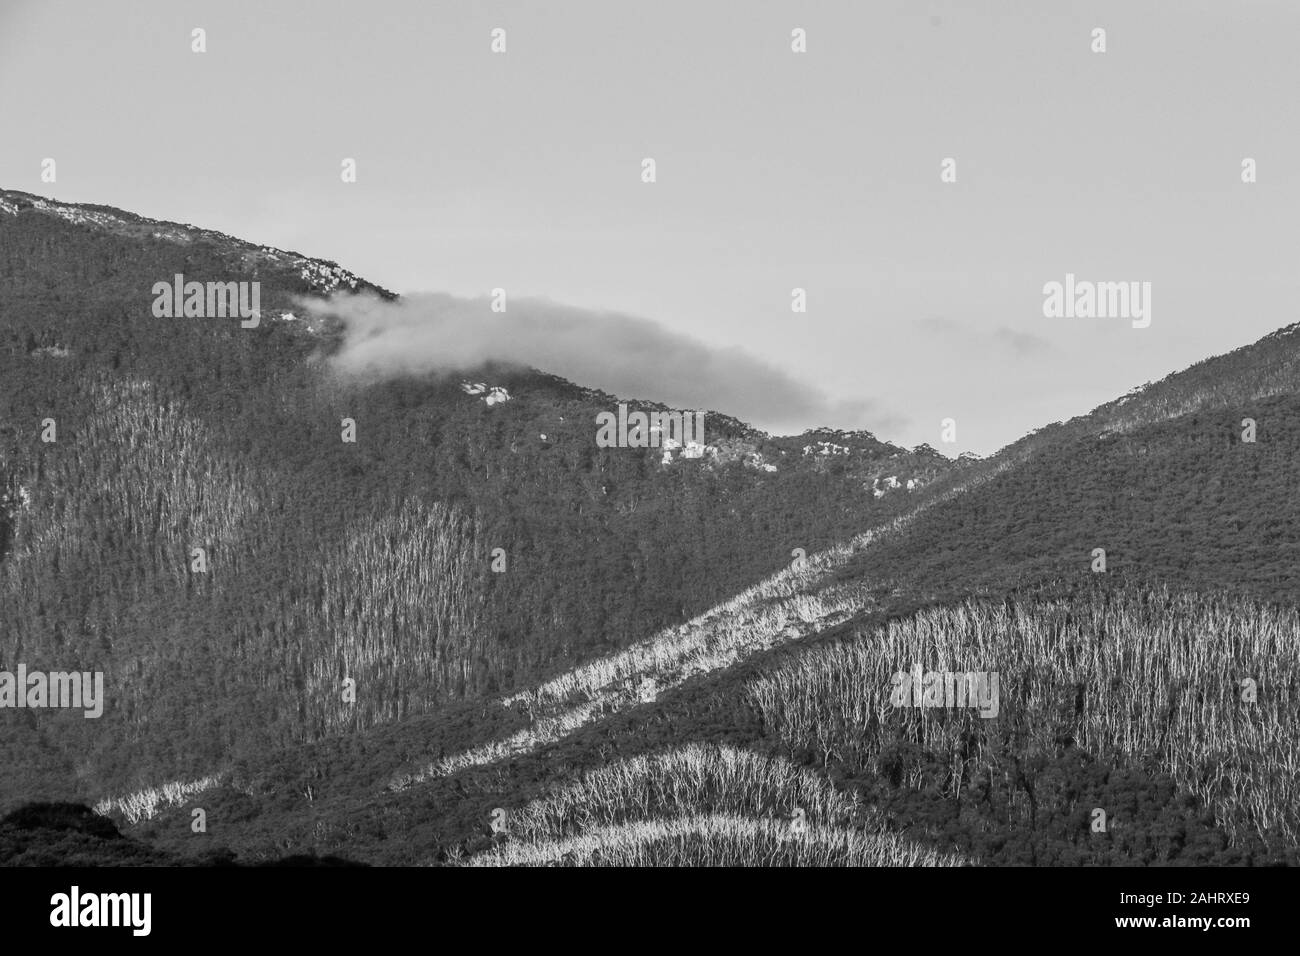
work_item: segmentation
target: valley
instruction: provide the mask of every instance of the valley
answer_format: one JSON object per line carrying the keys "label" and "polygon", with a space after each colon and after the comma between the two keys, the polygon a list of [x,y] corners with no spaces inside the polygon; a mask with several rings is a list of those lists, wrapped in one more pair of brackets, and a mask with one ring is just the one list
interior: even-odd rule
{"label": "valley", "polygon": [[[700,454],[665,458],[665,449],[631,439],[626,401],[534,369],[497,365],[374,381],[345,377],[330,365],[342,329],[332,320],[159,324],[147,294],[159,277],[208,275],[258,283],[265,315],[299,315],[307,297],[388,294],[338,265],[128,213],[0,191],[0,632],[0,669],[104,672],[103,717],[0,710],[0,779],[0,858],[15,864],[40,858],[42,842],[75,839],[79,858],[128,865],[147,858],[202,864],[308,857],[390,865],[1049,865],[1297,863],[1300,692],[1296,488],[1300,456],[1300,340],[1293,326],[1027,436],[985,460],[893,445],[863,431],[771,436],[713,409]],[[922,672],[988,675],[982,708],[894,705],[895,675]],[[660,408],[660,426],[695,412]],[[44,420],[58,422],[57,440],[41,441]]]}

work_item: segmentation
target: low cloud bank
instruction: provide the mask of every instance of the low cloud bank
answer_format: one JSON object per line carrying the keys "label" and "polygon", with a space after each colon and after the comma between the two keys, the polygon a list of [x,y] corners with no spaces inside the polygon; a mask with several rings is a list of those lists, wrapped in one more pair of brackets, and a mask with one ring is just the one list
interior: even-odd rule
{"label": "low cloud bank", "polygon": [[624,398],[653,400],[684,409],[706,409],[729,414],[770,430],[798,431],[819,425],[848,428],[897,426],[898,419],[883,415],[868,401],[836,399],[736,347],[715,348],[647,319],[617,313],[584,310],[541,299],[509,299],[506,312],[493,312],[489,298],[469,299],[433,293],[412,295],[390,302],[371,296],[304,300],[303,307],[314,314],[339,316],[346,327],[343,349],[332,360],[340,371],[363,377],[383,378],[406,374],[449,374],[490,362],[530,366]]}

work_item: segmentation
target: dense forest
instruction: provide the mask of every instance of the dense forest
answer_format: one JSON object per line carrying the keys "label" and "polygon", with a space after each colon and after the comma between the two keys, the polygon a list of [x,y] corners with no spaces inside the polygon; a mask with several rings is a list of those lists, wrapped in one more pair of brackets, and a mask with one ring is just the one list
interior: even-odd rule
{"label": "dense forest", "polygon": [[[950,460],[925,446],[908,451],[861,432],[772,437],[710,411],[709,455],[663,463],[657,449],[597,448],[594,417],[620,400],[531,369],[484,366],[457,376],[361,381],[338,376],[330,362],[344,332],[335,321],[300,320],[302,295],[389,294],[333,264],[100,207],[65,207],[7,192],[16,214],[0,210],[0,668],[105,671],[105,715],[6,710],[0,740],[0,791],[0,861],[223,865],[282,861],[447,864],[1297,864],[1294,770],[1299,689],[1295,501],[1300,430],[1300,338],[1293,326],[1015,443],[989,460]],[[899,713],[885,705],[890,673],[916,663],[1001,673],[1000,715]],[[263,324],[152,317],[149,289],[174,275],[262,281]],[[461,382],[491,382],[511,398],[491,405]],[[189,815],[201,807],[210,826],[196,833]]]}
{"label": "dense forest", "polygon": [[[369,859],[408,862],[461,859],[542,860],[559,850],[589,862],[670,859],[745,859],[769,837],[718,815],[762,821],[814,806],[784,776],[761,798],[748,777],[686,800],[682,791],[701,773],[687,761],[676,776],[656,783],[666,755],[703,740],[789,761],[857,800],[855,813],[829,822],[832,843],[850,817],[859,832],[904,833],[937,851],[980,863],[1055,865],[1124,863],[1228,864],[1296,862],[1292,762],[1300,676],[1294,665],[1300,627],[1276,566],[1276,548],[1256,548],[1254,537],[1276,532],[1279,545],[1295,540],[1286,519],[1293,443],[1243,448],[1237,409],[1134,428],[1124,439],[1079,438],[974,482],[958,496],[923,507],[903,531],[853,542],[819,574],[796,575],[701,617],[697,632],[672,627],[635,651],[577,669],[522,696],[526,706],[464,708],[382,731],[364,741],[330,743],[242,766],[201,800],[236,807],[244,822],[227,831],[245,853],[268,854],[274,832],[284,848],[351,849]],[[881,719],[880,701],[890,669],[932,659],[1003,673],[1002,714],[988,724],[967,713],[920,723],[908,716]],[[495,806],[542,807],[617,760],[646,760],[608,783],[633,790],[625,801],[638,812],[590,815],[603,796],[573,806],[575,824],[513,838],[510,851],[484,832],[486,815]],[[1264,516],[1248,535],[1215,534],[1236,521],[1217,494],[1197,497],[1182,472],[1209,488],[1235,480],[1242,512]],[[177,811],[164,807],[139,830],[180,849],[186,844]],[[451,769],[395,789],[391,784],[424,755]],[[586,701],[597,702],[601,715],[549,734],[548,723]],[[685,811],[717,846],[661,833]],[[1284,398],[1251,403],[1258,422],[1286,422]],[[1063,508],[1061,494],[1092,467],[1099,482]],[[508,759],[491,759],[493,740],[522,739]],[[1137,515],[1177,514],[1181,520],[1153,524],[1145,540]],[[1115,825],[1101,835],[1089,827],[1094,809],[1104,808]],[[1094,539],[1110,547],[1105,572],[1095,566]],[[666,690],[647,702],[636,694],[648,679]],[[1242,700],[1243,677],[1258,682],[1258,702]],[[754,654],[725,656],[718,648],[749,643]],[[1100,481],[1123,466],[1124,484]],[[788,635],[772,647],[761,634]]]}
{"label": "dense forest", "polygon": [[[310,293],[390,295],[334,265],[100,207],[63,207],[9,192],[18,214],[0,214],[0,383],[0,666],[106,672],[108,710],[96,722],[57,712],[10,722],[0,740],[6,760],[29,769],[0,783],[0,803],[21,797],[86,798],[217,770],[242,755],[373,727],[473,695],[506,691],[543,673],[630,643],[697,612],[789,561],[795,547],[812,551],[904,504],[912,491],[871,492],[879,475],[931,481],[954,464],[929,448],[910,452],[860,433],[773,439],[721,414],[708,414],[709,460],[662,463],[656,449],[596,447],[595,417],[618,400],[528,368],[467,369],[463,379],[506,387],[513,400],[493,407],[461,388],[461,377],[358,381],[336,376],[328,362],[342,332],[336,325],[289,318]],[[157,319],[150,310],[152,284],[178,273],[197,280],[259,280],[265,322],[246,330],[234,319]],[[839,438],[844,455],[804,455],[804,446]],[[355,421],[355,442],[343,441],[343,420]],[[766,454],[776,471],[754,466]]]}

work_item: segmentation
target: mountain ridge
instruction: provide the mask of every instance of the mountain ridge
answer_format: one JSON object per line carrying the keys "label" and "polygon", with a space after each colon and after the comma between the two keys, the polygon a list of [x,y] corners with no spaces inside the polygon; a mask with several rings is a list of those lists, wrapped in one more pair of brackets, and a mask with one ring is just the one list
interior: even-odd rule
{"label": "mountain ridge", "polygon": [[[0,188],[0,213],[16,217],[26,211],[58,218],[71,223],[134,239],[148,237],[176,243],[204,242],[234,247],[240,250],[249,263],[279,263],[285,257],[316,275],[303,277],[313,283],[313,292],[329,295],[336,290],[357,293],[369,291],[387,300],[398,300],[400,296],[344,268],[336,261],[260,244],[225,233],[181,222],[149,218],[111,205],[68,202],[19,190]],[[743,436],[763,439],[837,437],[866,444],[879,443],[899,452],[938,451],[925,444],[913,449],[883,441],[872,432],[815,426],[795,435],[784,436],[763,431],[733,416],[717,411],[708,411],[710,421],[721,421],[727,430],[741,432]],[[629,402],[641,402],[637,397],[616,396],[570,382],[573,387],[590,392],[593,397]],[[644,405],[662,410],[670,407],[660,402],[644,401]],[[478,373],[477,369],[460,370],[473,379]],[[337,278],[333,283],[318,281],[321,275]],[[556,379],[561,377],[537,369],[530,370]]]}
{"label": "mountain ridge", "polygon": [[[190,840],[187,812],[200,805],[221,823],[222,842],[257,860],[317,849],[369,861],[488,860],[484,821],[492,807],[547,808],[609,760],[668,748],[590,834],[582,816],[536,830],[510,859],[545,859],[583,833],[653,856],[666,833],[724,854],[762,852],[794,800],[793,766],[874,807],[866,818],[944,854],[984,862],[1295,858],[1255,829],[1286,792],[1263,786],[1290,757],[1280,750],[1213,752],[1209,711],[1176,708],[1177,687],[1198,686],[1225,708],[1232,698],[1183,651],[1198,633],[1232,633],[1214,660],[1271,676],[1260,712],[1231,718],[1282,740],[1296,674],[1286,655],[1292,619],[1264,602],[1294,605],[1299,532],[1288,508],[1300,469],[1300,344],[1290,326],[1069,420],[1043,427],[985,459],[950,461],[926,444],[909,451],[868,433],[813,428],[798,436],[770,437],[722,414],[717,456],[667,465],[642,449],[595,449],[587,417],[614,398],[533,369],[486,368],[481,379],[511,396],[490,406],[456,378],[339,382],[318,358],[330,345],[280,322],[253,331],[152,321],[139,290],[177,266],[257,268],[271,306],[317,290],[297,262],[250,258],[216,240],[166,241],[32,207],[40,216],[0,213],[0,542],[0,662],[107,670],[112,691],[102,724],[51,714],[3,726],[0,758],[29,772],[5,785],[0,801],[81,799],[130,824],[132,837],[185,856],[214,843]],[[968,625],[986,648],[1019,647],[1023,657],[1006,663],[1004,724],[940,720],[938,736],[903,719],[870,718],[868,738],[851,715],[876,712],[835,677],[841,656],[859,672],[913,662],[878,657],[891,640],[956,642]],[[1141,702],[1151,753],[1080,746],[1118,706],[1084,666],[1104,646],[1106,627],[1124,627],[1162,670]],[[656,795],[651,817],[628,817],[644,786],[662,794],[658,767],[732,766],[732,753],[691,750],[702,739],[774,758],[675,809]],[[1101,803],[1122,802],[1137,825],[1112,848],[1091,842],[1072,809],[1043,802],[1071,788]],[[1248,767],[1241,802],[1197,778],[1204,759]],[[1153,626],[1147,609],[1182,602],[1177,640]],[[1062,605],[1068,620],[1098,621],[1053,647]],[[1130,657],[1097,659],[1116,680],[1135,680]],[[860,814],[846,810],[824,837],[834,843]],[[1259,442],[1242,441],[1242,419],[1258,419]],[[339,440],[342,419],[358,424],[361,441]],[[193,571],[192,547],[204,546],[211,568]],[[58,423],[57,441],[39,440],[44,419]],[[952,783],[952,766],[969,767],[971,783]],[[341,695],[344,676],[361,692],[353,704]],[[1251,590],[1230,605],[1219,589]],[[1298,825],[1282,811],[1278,834]]]}

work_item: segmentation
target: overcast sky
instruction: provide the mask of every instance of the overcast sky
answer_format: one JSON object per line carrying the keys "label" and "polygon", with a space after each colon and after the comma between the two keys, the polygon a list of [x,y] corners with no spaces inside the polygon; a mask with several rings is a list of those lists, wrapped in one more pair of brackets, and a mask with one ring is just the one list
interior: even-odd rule
{"label": "overcast sky", "polygon": [[[729,370],[689,398],[772,430],[865,427],[892,441],[988,453],[1035,427],[1082,413],[1137,386],[1298,320],[1300,2],[1134,2],[741,2],[397,2],[0,1],[0,186],[184,221],[338,262],[394,291],[539,297],[660,331],[632,342],[667,342],[665,362],[687,343]],[[1150,327],[1117,319],[1045,318],[1043,285],[1065,278],[1152,283]],[[643,373],[632,396],[680,402],[681,376],[665,373],[661,395]],[[939,445],[940,420],[958,420],[958,444]],[[791,313],[792,288],[807,289],[808,314]],[[357,183],[340,181],[342,158],[357,159]],[[820,391],[821,400],[771,401],[800,389]],[[207,53],[191,53],[192,28],[206,29]],[[57,160],[57,183],[40,182],[43,158]],[[492,54],[490,31],[505,28],[507,53]],[[1241,182],[1243,158],[1256,159],[1258,183]],[[793,28],[807,30],[807,53],[791,52]],[[656,159],[657,183],[640,181],[644,157]],[[940,182],[940,163],[955,158],[957,182]],[[1092,52],[1095,27],[1106,29],[1106,53]]]}

